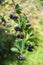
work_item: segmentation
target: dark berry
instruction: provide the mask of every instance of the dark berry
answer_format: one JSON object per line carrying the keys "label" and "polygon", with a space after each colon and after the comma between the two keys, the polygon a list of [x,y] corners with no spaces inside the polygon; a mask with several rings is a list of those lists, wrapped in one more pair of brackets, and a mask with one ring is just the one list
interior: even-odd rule
{"label": "dark berry", "polygon": [[28,47],[28,51],[32,52],[34,48],[34,46],[30,45]]}
{"label": "dark berry", "polygon": [[26,27],[30,27],[32,25],[30,24],[26,24]]}
{"label": "dark berry", "polygon": [[19,26],[17,26],[13,28],[17,31],[22,31],[22,28]]}
{"label": "dark berry", "polygon": [[22,56],[18,56],[18,60],[26,60],[26,58]]}
{"label": "dark berry", "polygon": [[18,19],[18,16],[14,16],[14,19]]}
{"label": "dark berry", "polygon": [[32,48],[28,48],[28,51],[32,52],[34,50]]}
{"label": "dark berry", "polygon": [[12,19],[18,19],[18,16],[14,15],[14,12],[12,12],[9,17]]}
{"label": "dark berry", "polygon": [[13,13],[14,15],[13,11],[12,13],[10,13],[9,17],[12,19],[14,19]]}
{"label": "dark berry", "polygon": [[23,34],[19,34],[18,33],[17,38],[19,38],[23,39],[24,37],[24,35]]}
{"label": "dark berry", "polygon": [[34,48],[34,46],[33,45],[29,45],[29,47]]}

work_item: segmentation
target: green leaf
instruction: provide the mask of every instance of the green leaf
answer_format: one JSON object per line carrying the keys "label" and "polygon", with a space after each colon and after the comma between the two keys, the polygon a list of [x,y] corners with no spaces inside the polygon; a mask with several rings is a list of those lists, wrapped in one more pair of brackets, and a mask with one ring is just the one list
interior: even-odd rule
{"label": "green leaf", "polygon": [[19,6],[19,4],[16,4],[15,9],[18,14],[22,12],[21,11],[22,7]]}
{"label": "green leaf", "polygon": [[19,52],[17,48],[12,47],[11,50],[13,52],[17,52],[18,53]]}
{"label": "green leaf", "polygon": [[18,40],[15,40],[14,45],[15,46],[18,48],[20,48]]}
{"label": "green leaf", "polygon": [[16,10],[20,10],[21,8],[18,3],[15,7]]}

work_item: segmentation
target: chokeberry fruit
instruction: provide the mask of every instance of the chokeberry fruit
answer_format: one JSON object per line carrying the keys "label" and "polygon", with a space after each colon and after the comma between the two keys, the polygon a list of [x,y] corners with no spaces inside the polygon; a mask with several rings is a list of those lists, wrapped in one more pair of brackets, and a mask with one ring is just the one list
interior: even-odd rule
{"label": "chokeberry fruit", "polygon": [[13,13],[14,15],[13,11],[12,13],[10,13],[9,17],[12,19],[14,19]]}
{"label": "chokeberry fruit", "polygon": [[17,26],[13,28],[17,31],[22,31],[22,28],[19,26]]}
{"label": "chokeberry fruit", "polygon": [[26,24],[26,27],[30,27],[32,25],[30,24]]}
{"label": "chokeberry fruit", "polygon": [[32,52],[34,48],[34,46],[30,45],[28,47],[28,51]]}
{"label": "chokeberry fruit", "polygon": [[14,19],[18,19],[18,16],[14,16],[13,15]]}
{"label": "chokeberry fruit", "polygon": [[18,60],[26,60],[26,58],[22,56],[18,56]]}
{"label": "chokeberry fruit", "polygon": [[24,37],[24,35],[23,34],[19,34],[18,33],[17,38],[19,38],[23,39]]}
{"label": "chokeberry fruit", "polygon": [[14,12],[12,12],[12,14],[11,12],[9,16],[10,18],[11,19],[18,19],[18,16],[14,15]]}

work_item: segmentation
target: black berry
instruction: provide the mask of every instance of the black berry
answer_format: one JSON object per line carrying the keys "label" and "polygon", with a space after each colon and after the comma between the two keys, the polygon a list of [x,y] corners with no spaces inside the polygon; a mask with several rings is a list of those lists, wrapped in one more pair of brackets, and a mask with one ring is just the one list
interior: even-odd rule
{"label": "black berry", "polygon": [[22,31],[22,28],[19,26],[17,26],[13,28],[17,31]]}
{"label": "black berry", "polygon": [[14,19],[13,13],[14,15],[13,11],[12,13],[10,13],[9,17],[12,19]]}
{"label": "black berry", "polygon": [[13,15],[14,19],[18,19],[18,16],[14,16]]}
{"label": "black berry", "polygon": [[17,38],[19,38],[23,39],[24,37],[24,35],[23,34],[19,34],[18,33]]}
{"label": "black berry", "polygon": [[22,56],[18,56],[18,60],[26,60],[26,58]]}
{"label": "black berry", "polygon": [[32,25],[30,24],[26,24],[26,27],[30,27]]}
{"label": "black berry", "polygon": [[18,16],[14,15],[14,12],[10,13],[10,17],[9,15],[10,19],[18,19]]}
{"label": "black berry", "polygon": [[34,46],[33,45],[29,45],[28,47],[28,51],[32,52],[34,48]]}

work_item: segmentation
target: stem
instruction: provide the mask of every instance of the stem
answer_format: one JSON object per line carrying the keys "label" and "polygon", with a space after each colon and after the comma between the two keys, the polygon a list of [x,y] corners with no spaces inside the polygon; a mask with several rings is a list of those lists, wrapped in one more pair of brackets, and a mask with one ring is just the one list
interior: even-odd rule
{"label": "stem", "polygon": [[23,54],[21,50],[20,53],[21,57]]}
{"label": "stem", "polygon": [[14,0],[12,0],[13,5],[15,6]]}

